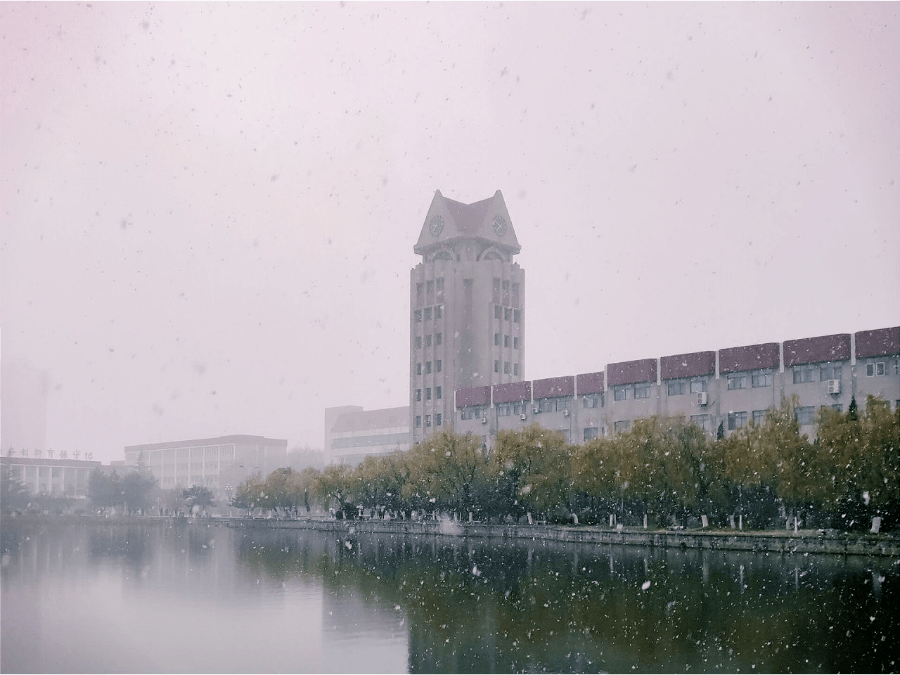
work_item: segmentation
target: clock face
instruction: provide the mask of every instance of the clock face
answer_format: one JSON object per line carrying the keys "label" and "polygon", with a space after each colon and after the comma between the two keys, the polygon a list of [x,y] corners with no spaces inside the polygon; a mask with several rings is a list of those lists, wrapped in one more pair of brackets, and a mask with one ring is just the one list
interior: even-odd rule
{"label": "clock face", "polygon": [[507,229],[507,223],[504,217],[498,214],[493,220],[493,228],[496,234],[501,237],[504,235]]}
{"label": "clock face", "polygon": [[429,224],[429,229],[432,235],[436,237],[442,232],[444,224],[443,218],[439,215],[435,215],[431,220]]}

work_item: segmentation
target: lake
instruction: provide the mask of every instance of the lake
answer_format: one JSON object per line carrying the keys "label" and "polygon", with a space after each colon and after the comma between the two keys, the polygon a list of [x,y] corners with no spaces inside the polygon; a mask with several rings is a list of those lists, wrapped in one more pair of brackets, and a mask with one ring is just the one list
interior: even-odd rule
{"label": "lake", "polygon": [[405,535],[342,536],[309,530],[222,527],[209,522],[178,523],[149,520],[144,524],[71,520],[3,521],[0,671],[5,672],[178,673],[285,672],[875,672],[899,670],[900,560],[816,555],[786,555]]}

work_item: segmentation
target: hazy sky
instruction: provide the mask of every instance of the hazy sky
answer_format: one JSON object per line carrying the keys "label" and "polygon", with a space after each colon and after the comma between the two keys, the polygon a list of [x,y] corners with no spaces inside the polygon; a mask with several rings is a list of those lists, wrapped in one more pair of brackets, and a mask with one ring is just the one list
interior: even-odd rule
{"label": "hazy sky", "polygon": [[525,376],[529,379],[601,370],[609,362],[900,325],[900,17],[899,3],[696,4],[540,3],[343,4],[0,3],[0,206],[2,210],[2,358],[48,371],[47,443],[56,450],[93,450],[95,459],[122,459],[124,445],[235,433],[261,434],[321,448],[326,405],[407,405],[409,269],[418,262],[412,250],[435,190],[467,204],[503,191],[522,249],[527,313]]}

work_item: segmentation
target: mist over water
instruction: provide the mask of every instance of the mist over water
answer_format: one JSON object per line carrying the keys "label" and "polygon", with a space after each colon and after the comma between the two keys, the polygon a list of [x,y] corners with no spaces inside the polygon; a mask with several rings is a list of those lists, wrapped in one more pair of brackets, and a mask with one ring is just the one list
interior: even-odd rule
{"label": "mist over water", "polygon": [[890,558],[773,555],[470,539],[444,536],[355,536],[290,529],[231,528],[204,524],[46,523],[5,523],[2,533],[2,672],[687,672],[820,672],[897,670],[899,564]]}

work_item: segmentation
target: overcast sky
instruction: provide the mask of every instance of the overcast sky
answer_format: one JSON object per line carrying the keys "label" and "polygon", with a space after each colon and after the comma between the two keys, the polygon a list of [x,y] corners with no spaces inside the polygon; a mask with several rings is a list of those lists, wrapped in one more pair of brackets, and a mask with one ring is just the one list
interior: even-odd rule
{"label": "overcast sky", "polygon": [[4,3],[0,5],[0,196],[2,211],[2,357],[48,372],[47,443],[56,450],[93,450],[95,459],[122,459],[124,445],[237,433],[260,434],[321,448],[325,406],[389,407],[408,404],[408,286],[414,246],[435,190],[466,204],[502,191],[523,250],[517,259],[526,271],[526,379],[602,370],[610,362],[900,325],[900,5],[896,3],[699,4],[537,3],[346,4]]}

